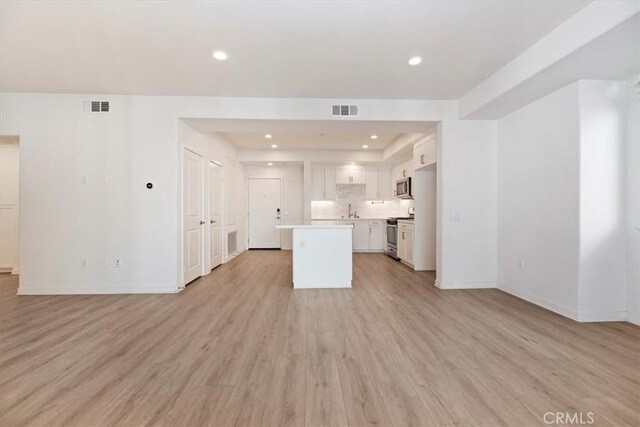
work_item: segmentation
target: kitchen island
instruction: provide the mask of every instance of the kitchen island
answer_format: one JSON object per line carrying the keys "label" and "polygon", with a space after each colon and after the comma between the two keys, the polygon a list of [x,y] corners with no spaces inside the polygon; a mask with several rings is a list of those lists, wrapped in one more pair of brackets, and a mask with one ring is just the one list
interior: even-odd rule
{"label": "kitchen island", "polygon": [[278,225],[278,229],[293,229],[292,243],[293,251],[293,289],[332,288],[350,288],[352,284],[352,237],[353,225],[329,224],[316,224],[312,225]]}

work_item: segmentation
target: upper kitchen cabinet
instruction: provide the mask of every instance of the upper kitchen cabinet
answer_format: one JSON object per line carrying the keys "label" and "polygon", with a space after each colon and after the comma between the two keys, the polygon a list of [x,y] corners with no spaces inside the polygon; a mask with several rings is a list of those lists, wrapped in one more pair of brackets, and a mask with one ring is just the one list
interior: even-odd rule
{"label": "upper kitchen cabinet", "polygon": [[419,142],[414,145],[413,154],[413,169],[418,170],[424,168],[432,164],[436,163],[437,159],[437,149],[436,140],[434,136],[430,136]]}
{"label": "upper kitchen cabinet", "polygon": [[391,173],[391,181],[390,188],[394,197],[396,196],[396,182],[399,180],[410,177],[413,177],[413,171],[414,171],[412,158],[409,158],[404,161],[393,166]]}
{"label": "upper kitchen cabinet", "polygon": [[367,200],[386,200],[391,199],[391,173],[389,167],[368,167],[366,170],[366,187],[365,191]]}
{"label": "upper kitchen cabinet", "polygon": [[314,166],[312,172],[312,200],[336,200],[336,171],[335,167],[327,166]]}
{"label": "upper kitchen cabinet", "polygon": [[366,184],[366,174],[364,169],[360,168],[350,167],[352,168],[342,168],[336,169],[336,184]]}

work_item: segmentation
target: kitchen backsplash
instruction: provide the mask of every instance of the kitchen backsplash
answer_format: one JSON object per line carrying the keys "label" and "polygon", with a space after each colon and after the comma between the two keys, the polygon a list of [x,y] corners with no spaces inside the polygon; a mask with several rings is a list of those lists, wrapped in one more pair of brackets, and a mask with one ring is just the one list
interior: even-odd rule
{"label": "kitchen backsplash", "polygon": [[393,200],[381,202],[375,202],[360,200],[318,201],[311,201],[311,215],[312,219],[325,219],[348,218],[349,202],[352,206],[352,211],[357,212],[358,216],[362,218],[376,218],[399,217],[407,217],[409,208],[414,206],[414,200],[397,200]]}

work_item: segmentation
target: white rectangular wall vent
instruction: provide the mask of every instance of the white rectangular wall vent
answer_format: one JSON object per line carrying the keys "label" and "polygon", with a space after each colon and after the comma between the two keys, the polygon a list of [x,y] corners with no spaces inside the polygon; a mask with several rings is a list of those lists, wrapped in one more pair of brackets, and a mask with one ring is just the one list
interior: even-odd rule
{"label": "white rectangular wall vent", "polygon": [[357,116],[358,114],[358,106],[356,105],[332,105],[332,116]]}
{"label": "white rectangular wall vent", "polygon": [[83,111],[86,112],[109,112],[110,108],[109,103],[108,101],[83,101]]}

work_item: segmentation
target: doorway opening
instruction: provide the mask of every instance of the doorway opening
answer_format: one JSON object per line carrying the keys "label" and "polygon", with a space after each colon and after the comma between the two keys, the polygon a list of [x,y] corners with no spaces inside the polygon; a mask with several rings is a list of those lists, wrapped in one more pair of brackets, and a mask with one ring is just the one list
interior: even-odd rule
{"label": "doorway opening", "polygon": [[0,273],[19,274],[19,136],[0,136]]}
{"label": "doorway opening", "polygon": [[280,178],[248,178],[247,186],[248,208],[247,212],[248,220],[248,249],[281,249],[281,231],[275,227],[280,225],[281,217],[282,197],[282,187]]}

